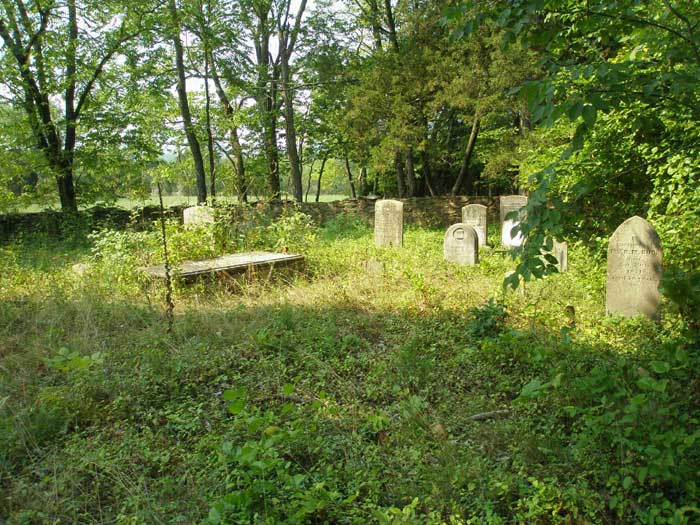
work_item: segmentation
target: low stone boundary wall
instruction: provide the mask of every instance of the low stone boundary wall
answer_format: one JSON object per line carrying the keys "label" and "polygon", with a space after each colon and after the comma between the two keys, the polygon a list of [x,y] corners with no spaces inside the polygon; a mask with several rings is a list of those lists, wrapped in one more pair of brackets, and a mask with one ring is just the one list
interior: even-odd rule
{"label": "low stone boundary wall", "polygon": [[[57,211],[48,211],[0,215],[0,238],[8,238],[20,232],[40,232],[58,236],[69,233],[73,229],[88,227],[93,228],[98,228],[104,225],[112,225],[118,228],[124,228],[130,224],[144,224],[152,222],[159,217],[160,211],[157,206],[149,206],[135,210],[127,210],[119,208],[96,207],[80,211],[77,216],[65,214]],[[172,216],[182,217],[182,210],[187,206],[174,206],[168,208],[167,213]]]}
{"label": "low stone boundary wall", "polygon": [[[80,212],[78,218],[54,211],[0,215],[0,237],[7,238],[19,232],[43,232],[53,235],[60,235],[67,232],[78,221],[95,228],[104,225],[112,225],[118,228],[123,228],[130,224],[145,225],[159,218],[159,207],[150,206],[133,211],[116,208],[96,207]],[[404,223],[426,227],[445,227],[461,221],[461,208],[468,204],[481,204],[488,207],[489,221],[499,221],[499,197],[419,197],[419,198],[397,199],[404,203]],[[371,225],[374,219],[374,199],[360,198],[329,202],[309,203],[294,203],[289,201],[256,205],[274,216],[281,214],[284,207],[292,206],[309,215],[320,224],[343,213],[358,217]],[[174,206],[168,208],[168,214],[182,219],[182,210],[187,206]]]}
{"label": "low stone boundary wall", "polygon": [[[461,209],[468,204],[481,204],[487,206],[489,215],[489,221],[499,221],[499,204],[498,197],[418,197],[420,198],[396,199],[404,203],[404,223],[426,227],[447,227],[461,221]],[[301,211],[313,217],[317,222],[321,223],[342,213],[355,215],[373,225],[375,199],[360,198],[324,203],[304,203],[297,205]]]}

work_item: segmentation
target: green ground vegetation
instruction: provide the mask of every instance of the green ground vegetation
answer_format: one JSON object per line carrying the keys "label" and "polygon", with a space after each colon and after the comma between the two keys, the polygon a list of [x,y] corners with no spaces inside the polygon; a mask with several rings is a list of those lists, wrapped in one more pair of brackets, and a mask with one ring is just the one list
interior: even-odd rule
{"label": "green ground vegetation", "polygon": [[346,215],[318,228],[303,215],[291,213],[274,223],[260,218],[235,227],[214,226],[186,230],[172,222],[167,229],[174,260],[205,257],[233,250],[287,247],[308,256],[304,270],[248,279],[176,284],[174,329],[168,334],[161,283],[146,282],[135,268],[162,260],[158,231],[101,231],[60,240],[36,234],[20,236],[0,247],[0,522],[11,524],[78,523],[433,524],[697,523],[700,475],[699,348],[681,317],[666,303],[662,323],[604,316],[604,267],[581,246],[571,246],[569,273],[552,275],[512,292],[502,290],[503,276],[515,263],[498,249],[483,249],[479,266],[461,268],[442,261],[443,231],[409,227],[401,249],[375,249],[370,228]]}

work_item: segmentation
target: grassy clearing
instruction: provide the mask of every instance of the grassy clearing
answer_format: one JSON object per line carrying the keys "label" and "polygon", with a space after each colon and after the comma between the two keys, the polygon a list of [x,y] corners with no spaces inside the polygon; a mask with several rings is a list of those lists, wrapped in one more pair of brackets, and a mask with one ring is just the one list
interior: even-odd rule
{"label": "grassy clearing", "polygon": [[[369,229],[345,216],[316,232],[292,220],[291,229],[265,229],[308,256],[306,271],[269,280],[200,283],[177,289],[174,333],[167,334],[160,287],[140,280],[132,268],[158,259],[157,235],[116,232],[73,244],[33,237],[0,248],[5,267],[0,277],[0,520],[9,523],[450,523],[697,523],[698,444],[698,357],[670,315],[661,326],[639,320],[623,321],[604,316],[604,273],[579,249],[570,254],[571,271],[527,286],[524,293],[503,293],[500,282],[512,263],[500,252],[485,249],[479,267],[459,268],[442,261],[442,231],[408,228],[403,249],[377,250]],[[217,252],[215,238],[203,229],[193,236],[171,224],[172,248],[180,257]],[[362,264],[373,257],[383,269],[368,273]],[[81,277],[71,269],[77,261],[90,265]],[[472,416],[498,410],[506,412],[479,421]],[[273,237],[255,241],[274,247]]]}

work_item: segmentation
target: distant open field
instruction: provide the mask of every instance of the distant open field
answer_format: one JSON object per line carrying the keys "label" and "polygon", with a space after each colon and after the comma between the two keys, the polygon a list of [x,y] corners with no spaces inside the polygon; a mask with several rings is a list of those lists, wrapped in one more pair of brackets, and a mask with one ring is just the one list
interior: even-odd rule
{"label": "distant open field", "polygon": [[[113,202],[101,202],[91,203],[80,208],[84,209],[98,205],[111,206],[127,209],[132,209],[149,205],[158,205],[158,197],[152,196],[147,200],[128,198],[120,198]],[[170,195],[163,197],[165,206],[190,205],[195,205],[197,201],[196,196]],[[43,210],[52,209],[56,210],[60,209],[59,203],[56,203],[50,206],[39,204],[34,204],[10,211],[17,213],[25,213],[38,212]],[[336,194],[320,195],[320,202],[329,202],[348,198],[347,195]],[[231,196],[217,197],[217,200],[221,202],[233,203],[237,202],[237,198]],[[291,194],[284,194],[284,198],[292,200]],[[250,201],[256,201],[256,197],[252,197]]]}

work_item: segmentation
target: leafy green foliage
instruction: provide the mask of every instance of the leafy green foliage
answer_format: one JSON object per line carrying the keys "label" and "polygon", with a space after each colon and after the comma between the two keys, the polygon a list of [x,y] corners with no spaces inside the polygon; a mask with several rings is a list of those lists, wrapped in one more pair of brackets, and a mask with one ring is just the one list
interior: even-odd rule
{"label": "leafy green foliage", "polygon": [[[520,164],[520,180],[531,189],[526,220],[520,228],[527,241],[520,250],[516,272],[525,280],[541,277],[551,271],[537,262],[550,238],[582,239],[593,252],[603,253],[610,233],[625,219],[634,214],[648,217],[660,233],[668,262],[686,271],[695,271],[696,264],[689,255],[698,232],[698,128],[700,34],[696,29],[700,15],[694,2],[611,2],[603,0],[588,3],[541,1],[531,2],[462,3],[447,13],[447,20],[459,27],[459,38],[470,39],[487,20],[505,30],[504,45],[518,43],[541,53],[542,76],[513,89],[527,105],[537,127],[528,140],[529,147]],[[520,277],[513,277],[508,283],[516,287]],[[674,296],[668,280],[664,290]]]}
{"label": "leafy green foliage", "polygon": [[473,318],[467,325],[467,329],[471,335],[478,338],[491,337],[499,335],[505,329],[506,315],[506,311],[504,305],[496,303],[492,297],[488,303],[479,307],[472,309]]}
{"label": "leafy green foliage", "polygon": [[[694,523],[698,480],[697,353],[675,310],[667,310],[661,324],[638,320],[602,319],[601,269],[580,250],[571,260],[571,271],[529,284],[521,294],[502,294],[501,278],[512,262],[500,252],[484,251],[480,266],[456,267],[442,261],[442,230],[406,229],[406,249],[382,250],[374,247],[370,228],[347,215],[327,224],[304,249],[310,271],[291,280],[241,283],[237,289],[216,281],[177,288],[173,334],[166,334],[156,286],[145,286],[125,269],[160,258],[159,244],[150,231],[100,232],[86,245],[73,246],[36,235],[2,246],[6,270],[0,276],[0,350],[0,478],[4,488],[0,511],[8,522],[89,521],[97,515],[129,523],[181,522],[466,524],[591,522]],[[215,225],[197,233],[170,223],[171,237],[183,236],[176,253],[185,257],[220,241]],[[366,274],[362,262],[372,258],[383,266],[380,273]],[[76,262],[89,263],[89,269],[78,276],[70,267]],[[252,243],[272,222],[251,230]],[[564,307],[576,305],[575,327]],[[191,234],[208,240],[199,246]],[[472,417],[496,412],[487,420]]]}

